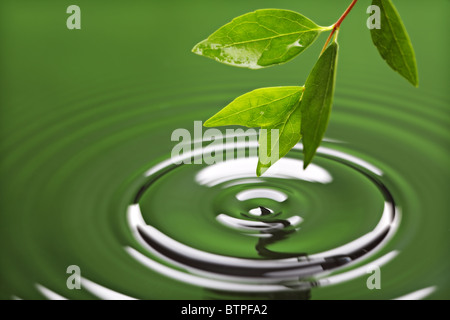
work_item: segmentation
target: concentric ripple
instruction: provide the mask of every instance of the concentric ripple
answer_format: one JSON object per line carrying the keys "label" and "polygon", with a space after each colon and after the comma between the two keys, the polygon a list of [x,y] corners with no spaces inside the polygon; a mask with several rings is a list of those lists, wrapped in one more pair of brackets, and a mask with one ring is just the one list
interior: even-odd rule
{"label": "concentric ripple", "polygon": [[[304,291],[319,284],[326,285],[326,280],[318,281],[326,272],[338,270],[375,254],[398,229],[399,215],[392,194],[380,180],[381,170],[358,158],[329,148],[320,148],[321,159],[304,171],[299,170],[303,165],[298,152],[293,152],[291,157],[282,159],[262,178],[253,178],[257,158],[239,158],[210,165],[177,165],[169,160],[156,165],[147,172],[148,180],[137,195],[135,203],[128,208],[129,225],[138,242],[145,248],[150,257],[146,257],[134,249],[127,248],[128,252],[139,261],[155,271],[183,282],[198,285],[211,290],[253,293],[257,292]],[[196,157],[207,151],[206,147],[184,155],[184,160]],[[231,149],[242,155],[236,148],[246,147],[233,142],[217,148]],[[165,192],[178,195],[178,202],[167,202]],[[362,233],[357,237],[352,229]],[[332,231],[334,236],[324,235]],[[300,144],[294,150],[301,150]],[[176,181],[183,181],[179,187]],[[162,260],[163,264],[155,261]]]}
{"label": "concentric ripple", "polygon": [[[30,279],[29,284],[37,283],[35,289],[23,289],[12,294],[13,298],[45,297],[49,299],[77,299],[77,292],[66,290],[64,277],[57,285],[49,281],[57,270],[75,264],[83,270],[81,297],[107,299],[160,298],[229,298],[233,297],[295,299],[335,297],[339,290],[361,289],[346,292],[347,297],[374,294],[366,288],[367,272],[376,266],[387,272],[383,279],[396,278],[406,265],[420,275],[427,274],[428,267],[417,265],[417,252],[410,247],[410,234],[420,234],[421,227],[434,228],[441,224],[423,216],[424,200],[420,193],[430,195],[436,182],[429,182],[427,191],[422,184],[430,178],[416,170],[412,171],[396,162],[397,157],[413,166],[421,159],[403,159],[400,154],[380,158],[376,148],[387,149],[394,153],[399,144],[382,139],[383,143],[366,148],[353,142],[325,141],[313,165],[303,172],[301,144],[260,178],[255,176],[256,158],[239,158],[210,165],[175,165],[169,154],[148,165],[147,155],[137,148],[146,138],[137,138],[143,132],[153,132],[165,124],[144,123],[140,118],[145,111],[128,114],[137,123],[128,132],[98,140],[79,154],[55,167],[49,159],[81,144],[78,137],[86,137],[115,123],[107,120],[85,128],[76,135],[58,139],[35,154],[34,161],[24,168],[10,187],[15,189],[22,182],[30,181],[28,187],[35,188],[50,171],[54,173],[41,193],[58,195],[56,202],[36,203],[37,212],[49,212],[46,224],[39,223],[45,236],[38,239],[63,238],[64,242],[37,241],[33,246],[34,259],[41,260],[43,247],[61,253],[60,267],[51,264],[43,280]],[[439,283],[429,280],[419,285],[395,286],[382,292],[382,298],[425,298],[439,291]],[[3,176],[8,168],[25,162],[24,155],[54,130],[74,121],[81,121],[81,116],[45,129],[40,136],[30,131],[33,136],[22,149],[13,150],[8,162],[3,162]],[[351,108],[353,102],[337,98],[337,104],[344,103],[334,116],[337,127],[330,127],[330,137],[351,139],[344,124],[362,128],[354,122],[347,122],[346,108]],[[110,173],[130,161],[130,154],[136,163],[133,171],[125,170],[114,176]],[[191,100],[174,101],[173,109],[202,101],[194,95]],[[195,149],[184,158],[200,157],[209,147],[205,140],[203,149]],[[16,200],[21,212],[32,212],[32,202],[21,203]],[[226,147],[233,149],[258,147],[254,145],[234,143]],[[372,131],[371,121],[366,120],[364,143]],[[42,175],[28,179],[39,166],[43,168]],[[157,117],[166,111],[162,108],[150,116]],[[52,228],[55,224],[61,226],[60,232]],[[421,176],[420,183],[416,183],[416,175]],[[104,274],[100,270],[111,270],[110,274]],[[440,211],[427,211],[430,216]],[[162,135],[171,136],[167,129]]]}

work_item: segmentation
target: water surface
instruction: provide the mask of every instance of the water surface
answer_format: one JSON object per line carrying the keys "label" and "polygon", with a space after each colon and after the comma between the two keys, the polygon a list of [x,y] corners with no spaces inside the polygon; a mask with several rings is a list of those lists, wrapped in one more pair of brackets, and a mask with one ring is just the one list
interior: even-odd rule
{"label": "water surface", "polygon": [[[212,165],[171,165],[168,160],[175,143],[169,140],[174,129],[185,128],[193,132],[193,121],[203,121],[241,94],[260,87],[303,84],[321,48],[319,44],[288,65],[256,71],[235,69],[191,54],[190,48],[232,17],[258,8],[277,7],[300,11],[322,25],[330,25],[346,7],[329,0],[309,1],[305,0],[250,3],[201,1],[137,2],[131,5],[101,1],[79,1],[83,17],[82,30],[72,32],[65,28],[65,7],[49,2],[2,1],[2,5],[0,99],[0,249],[0,297],[4,299],[102,299],[115,298],[160,299],[256,298],[261,299],[448,299],[450,295],[449,217],[448,182],[450,178],[448,68],[444,27],[449,6],[447,1],[436,1],[425,15],[419,3],[397,1],[416,47],[422,83],[417,90],[387,68],[372,45],[365,24],[365,5],[359,4],[344,25],[340,36],[341,50],[335,102],[329,130],[314,165],[302,172],[301,144],[263,178],[255,178],[256,159],[245,158]],[[82,290],[67,290],[67,266],[79,265],[83,277]],[[381,290],[367,289],[368,270],[375,265],[381,268]]]}

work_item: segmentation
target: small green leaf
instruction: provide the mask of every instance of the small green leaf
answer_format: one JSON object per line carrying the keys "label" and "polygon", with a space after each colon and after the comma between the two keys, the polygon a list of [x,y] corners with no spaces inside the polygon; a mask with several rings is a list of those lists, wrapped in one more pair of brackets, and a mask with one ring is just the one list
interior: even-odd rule
{"label": "small green leaf", "polygon": [[334,41],[324,52],[320,57],[309,76],[305,85],[305,91],[301,102],[302,124],[304,164],[305,169],[311,162],[325,134],[328,124],[332,108],[335,84],[339,45]]}
{"label": "small green leaf", "polygon": [[276,9],[264,9],[249,13],[236,18],[231,22],[222,27],[205,40],[196,45],[192,51],[198,55],[202,55],[228,65],[253,69],[257,69],[287,62],[308,48],[317,38],[320,33],[331,28],[321,27],[302,15],[292,11]]}
{"label": "small green leaf", "polygon": [[373,42],[374,43],[383,59],[388,63],[391,68],[403,76],[412,84],[418,88],[419,82],[417,64],[414,50],[409,36],[398,12],[391,0],[373,0],[373,4],[379,7],[381,11],[381,29],[371,29],[371,34]]}
{"label": "small green leaf", "polygon": [[[260,176],[265,172],[276,162],[287,154],[301,139],[301,131],[300,133],[301,120],[300,103],[304,89],[304,87],[275,87],[269,88],[257,89],[238,98],[207,121],[204,126],[208,127],[234,125],[239,125],[249,127],[262,127],[259,142],[259,160],[257,170],[257,175]],[[271,130],[273,129],[278,130],[278,132]]]}
{"label": "small green leaf", "polygon": [[304,88],[302,87],[274,87],[258,89],[239,97],[215,115],[205,122],[204,126],[211,127],[233,125],[237,125],[249,127],[270,127],[280,123],[297,103],[300,101]]}
{"label": "small green leaf", "polygon": [[[259,142],[259,159],[257,169],[257,176],[261,176],[263,174],[275,163],[289,152],[301,139],[301,120],[300,101],[293,107],[282,122],[272,127],[264,127],[261,129],[267,129],[261,131]],[[271,129],[279,130],[273,138]],[[275,151],[279,154],[274,155]]]}

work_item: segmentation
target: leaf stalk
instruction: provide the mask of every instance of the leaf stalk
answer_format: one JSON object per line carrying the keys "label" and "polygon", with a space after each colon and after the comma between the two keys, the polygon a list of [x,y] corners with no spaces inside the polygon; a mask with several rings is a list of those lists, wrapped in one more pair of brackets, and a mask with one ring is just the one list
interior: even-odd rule
{"label": "leaf stalk", "polygon": [[339,29],[342,23],[351,11],[356,4],[358,0],[353,0],[349,7],[347,9],[334,25],[332,31],[329,36],[322,50],[321,54],[323,54],[323,53],[328,46],[333,36]]}

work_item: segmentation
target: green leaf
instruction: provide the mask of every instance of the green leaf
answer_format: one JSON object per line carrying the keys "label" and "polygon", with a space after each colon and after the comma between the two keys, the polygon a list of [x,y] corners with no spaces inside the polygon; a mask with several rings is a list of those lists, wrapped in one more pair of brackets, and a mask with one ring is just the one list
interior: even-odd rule
{"label": "green leaf", "polygon": [[284,120],[293,107],[300,101],[304,88],[302,87],[274,87],[270,88],[264,88],[255,90],[237,98],[222,110],[205,122],[204,126],[211,127],[233,125],[237,125],[249,127],[270,127],[279,123]]}
{"label": "green leaf", "polygon": [[[263,127],[261,131],[259,142],[259,159],[257,169],[257,176],[261,176],[263,174],[275,163],[289,152],[301,139],[301,121],[300,100],[291,110],[282,121],[281,123],[271,127]],[[272,129],[278,130],[278,132],[273,132]],[[274,154],[275,151],[278,154]]]}
{"label": "green leaf", "polygon": [[236,18],[231,22],[222,27],[205,40],[196,45],[192,51],[197,54],[210,58],[222,63],[234,66],[257,69],[287,62],[308,48],[317,38],[320,33],[331,28],[321,27],[302,15],[292,11],[276,9],[264,9],[249,13]]}
{"label": "green leaf", "polygon": [[[269,88],[258,89],[239,97],[207,121],[204,126],[208,127],[234,125],[239,125],[249,127],[262,127],[259,142],[260,146],[259,151],[259,160],[257,170],[257,176],[261,175],[281,158],[285,156],[301,139],[301,131],[300,133],[301,120],[300,103],[304,89],[303,87],[275,87]],[[272,131],[272,129],[278,130],[278,132]]]}
{"label": "green leaf", "polygon": [[328,124],[332,108],[335,84],[339,45],[334,41],[324,52],[320,57],[309,76],[305,85],[305,91],[301,102],[302,122],[304,165],[305,169],[311,162],[325,134]]}
{"label": "green leaf", "polygon": [[371,32],[372,39],[380,54],[390,67],[408,80],[412,84],[418,88],[419,82],[417,64],[414,50],[409,36],[398,12],[391,0],[373,0],[373,5],[378,6],[381,10],[381,29],[372,29]]}

